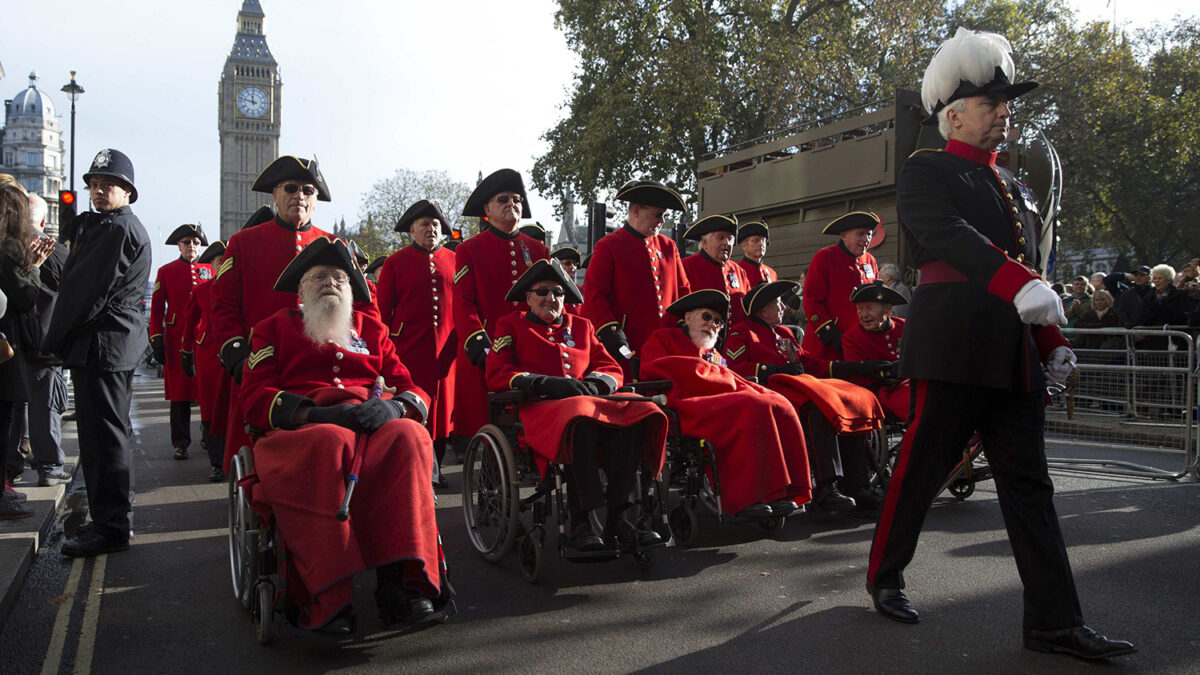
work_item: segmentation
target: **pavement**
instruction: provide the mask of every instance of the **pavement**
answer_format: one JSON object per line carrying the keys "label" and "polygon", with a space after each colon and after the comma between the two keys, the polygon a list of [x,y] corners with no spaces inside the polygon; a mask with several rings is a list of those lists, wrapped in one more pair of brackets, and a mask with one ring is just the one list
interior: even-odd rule
{"label": "pavement", "polygon": [[[922,613],[922,622],[910,627],[885,620],[874,612],[862,586],[874,522],[867,519],[809,513],[791,519],[781,531],[769,537],[756,527],[703,519],[696,547],[663,549],[653,570],[638,570],[628,558],[608,564],[572,564],[559,559],[551,544],[542,581],[534,586],[521,581],[513,555],[494,565],[481,560],[467,541],[459,494],[461,466],[446,467],[452,490],[440,492],[437,514],[458,599],[458,614],[446,624],[415,633],[384,629],[373,611],[374,574],[356,577],[354,602],[360,619],[355,637],[337,640],[287,632],[266,648],[255,643],[252,618],[232,598],[228,567],[225,486],[206,483],[207,466],[197,448],[188,462],[172,461],[161,381],[144,374],[135,379],[134,407],[137,484],[133,547],[127,552],[75,562],[58,554],[64,535],[78,519],[76,498],[67,498],[33,558],[0,633],[0,673],[285,672],[654,672],[1010,673],[1075,672],[1095,667],[1068,657],[1033,653],[1021,648],[1021,590],[992,485],[982,481],[967,500],[939,499],[927,517],[918,552],[907,573],[908,593]],[[1200,553],[1200,486],[1190,477],[1175,482],[1055,472],[1056,501],[1085,617],[1097,631],[1134,642],[1141,651],[1106,665],[1114,672],[1200,673],[1200,595],[1196,592]],[[1136,460],[1166,467],[1179,463],[1179,455],[1142,451]],[[1096,455],[1116,450],[1057,446],[1056,454]]]}

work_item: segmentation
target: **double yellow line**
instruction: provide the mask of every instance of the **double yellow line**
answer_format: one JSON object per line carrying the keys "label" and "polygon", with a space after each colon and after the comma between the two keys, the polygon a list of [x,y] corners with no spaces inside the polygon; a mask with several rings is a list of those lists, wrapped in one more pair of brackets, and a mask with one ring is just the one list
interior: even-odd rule
{"label": "double yellow line", "polygon": [[[95,557],[87,593],[81,600],[84,604],[82,623],[78,638],[72,672],[77,675],[90,673],[94,651],[108,555]],[[86,559],[76,558],[73,562],[57,612],[45,660],[41,671],[42,675],[58,675],[61,669],[67,640],[71,614],[79,596],[80,582]]]}

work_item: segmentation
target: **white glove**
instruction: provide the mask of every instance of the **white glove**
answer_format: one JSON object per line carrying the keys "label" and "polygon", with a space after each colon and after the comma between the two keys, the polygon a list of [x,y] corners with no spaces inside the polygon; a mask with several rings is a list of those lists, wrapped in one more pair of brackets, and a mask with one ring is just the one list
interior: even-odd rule
{"label": "white glove", "polygon": [[1065,325],[1067,321],[1063,309],[1061,299],[1057,294],[1039,280],[1035,279],[1026,283],[1014,296],[1013,303],[1023,323],[1040,326]]}
{"label": "white glove", "polygon": [[1045,365],[1046,376],[1056,385],[1065,386],[1068,379],[1076,367],[1076,357],[1073,351],[1067,346],[1057,346],[1050,354]]}

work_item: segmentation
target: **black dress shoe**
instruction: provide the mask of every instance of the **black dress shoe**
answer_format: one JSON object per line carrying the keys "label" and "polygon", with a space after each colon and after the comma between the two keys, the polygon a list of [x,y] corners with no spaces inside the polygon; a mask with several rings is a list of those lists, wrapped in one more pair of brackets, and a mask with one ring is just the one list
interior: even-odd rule
{"label": "black dress shoe", "polygon": [[432,599],[424,596],[419,592],[404,588],[398,578],[379,586],[375,593],[376,602],[379,608],[381,620],[387,628],[399,624],[415,625],[435,618],[436,612]]}
{"label": "black dress shoe", "polygon": [[1097,660],[1136,653],[1137,650],[1130,642],[1110,639],[1097,633],[1086,625],[1073,628],[1047,631],[1037,630],[1026,630],[1024,634],[1024,647],[1034,651],[1050,653],[1063,653],[1090,660]]}
{"label": "black dress shoe", "polygon": [[600,536],[597,535],[591,526],[591,523],[585,521],[573,527],[568,544],[570,547],[582,552],[605,550],[606,546]]}
{"label": "black dress shoe", "polygon": [[96,533],[92,528],[85,533],[64,543],[61,550],[62,554],[67,557],[92,557],[98,555],[127,550],[129,546],[128,540],[109,537]]}
{"label": "black dress shoe", "polygon": [[762,503],[753,504],[743,509],[736,514],[739,517],[744,518],[755,519],[768,518],[774,516],[773,511],[770,505]]}
{"label": "black dress shoe", "polygon": [[634,524],[624,517],[619,517],[614,524],[606,526],[605,539],[614,542],[627,549],[638,549],[651,547],[662,543],[662,539],[659,534],[652,530],[638,529]]}
{"label": "black dress shoe", "polygon": [[888,618],[899,622],[913,624],[919,622],[919,615],[902,590],[898,589],[875,589],[872,593],[873,603],[877,612]]}
{"label": "black dress shoe", "polygon": [[187,448],[180,447],[175,449],[174,455],[174,459],[179,460],[187,460],[189,456]]}
{"label": "black dress shoe", "polygon": [[840,492],[835,483],[829,483],[818,488],[813,495],[813,503],[825,511],[832,513],[842,513],[850,511],[856,507],[856,503],[854,499],[845,495]]}
{"label": "black dress shoe", "polygon": [[356,617],[352,606],[348,605],[324,625],[316,630],[318,632],[326,635],[337,636],[344,636],[352,634],[356,628]]}
{"label": "black dress shoe", "polygon": [[874,512],[879,510],[882,506],[884,496],[881,490],[865,486],[852,489],[847,495],[855,501],[855,511],[864,512]]}
{"label": "black dress shoe", "polygon": [[443,476],[439,476],[436,480],[432,481],[432,487],[435,489],[440,489],[442,490],[449,489],[450,486],[447,480]]}
{"label": "black dress shoe", "polygon": [[208,481],[216,483],[224,482],[227,480],[227,476],[223,471],[221,467],[212,467],[208,475]]}
{"label": "black dress shoe", "polygon": [[785,517],[793,514],[801,509],[793,500],[777,500],[769,503],[768,505],[771,509],[773,517]]}

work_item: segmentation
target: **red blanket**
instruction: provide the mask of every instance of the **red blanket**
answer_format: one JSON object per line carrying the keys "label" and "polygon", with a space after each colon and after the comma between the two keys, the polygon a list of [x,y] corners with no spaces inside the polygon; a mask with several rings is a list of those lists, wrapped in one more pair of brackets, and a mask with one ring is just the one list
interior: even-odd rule
{"label": "red blanket", "polygon": [[884,413],[879,401],[871,391],[855,384],[837,379],[819,379],[809,374],[795,375],[776,374],[769,378],[768,383],[771,389],[780,393],[798,408],[811,400],[830,423],[838,434],[858,434],[865,433],[881,428],[884,417]]}
{"label": "red blanket", "polygon": [[655,476],[660,472],[664,462],[668,421],[664,413],[653,403],[642,401],[618,401],[593,397],[577,396],[568,399],[524,402],[519,405],[525,443],[533,450],[539,469],[544,473],[549,463],[570,463],[573,459],[572,441],[574,434],[573,428],[576,421],[586,418],[610,427],[627,427],[643,422],[642,461],[649,466]]}

